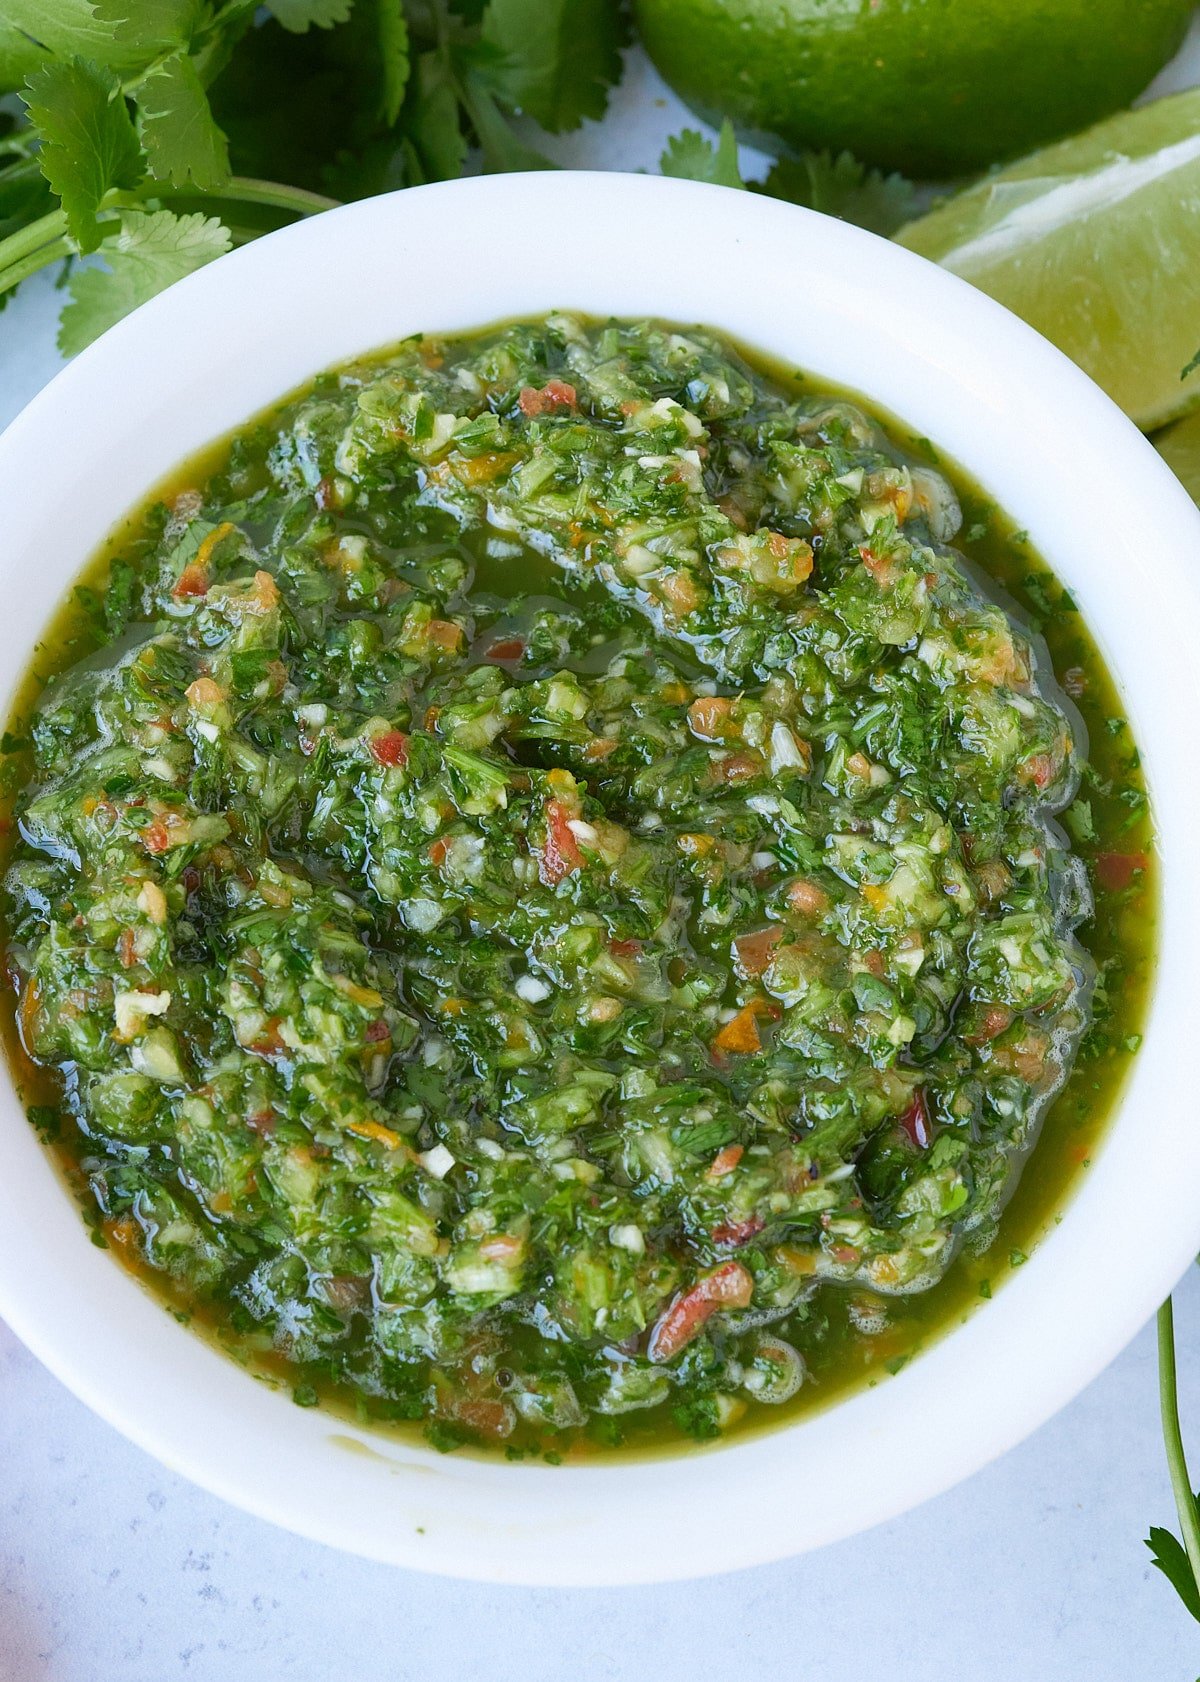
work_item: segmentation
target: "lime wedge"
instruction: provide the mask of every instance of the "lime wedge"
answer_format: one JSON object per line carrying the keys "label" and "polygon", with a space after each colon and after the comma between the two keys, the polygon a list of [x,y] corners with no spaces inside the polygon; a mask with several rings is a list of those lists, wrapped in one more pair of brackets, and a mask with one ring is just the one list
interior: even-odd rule
{"label": "lime wedge", "polygon": [[1148,431],[1200,403],[1200,368],[1180,377],[1200,346],[1200,89],[1193,89],[1117,116],[994,173],[899,230],[897,241],[953,270],[1013,310],[1062,349],[1108,392],[1137,424]]}
{"label": "lime wedge", "polygon": [[1200,505],[1200,412],[1178,421],[1154,438],[1153,443],[1194,500]]}

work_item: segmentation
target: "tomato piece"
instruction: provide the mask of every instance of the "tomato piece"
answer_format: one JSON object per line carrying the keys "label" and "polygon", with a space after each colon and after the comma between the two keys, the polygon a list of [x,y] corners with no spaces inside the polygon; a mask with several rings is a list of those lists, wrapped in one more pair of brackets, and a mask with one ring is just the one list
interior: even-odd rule
{"label": "tomato piece", "polygon": [[818,916],[828,909],[829,897],[819,885],[804,878],[798,878],[788,887],[787,896],[790,908],[802,916]]}
{"label": "tomato piece", "polygon": [[923,1089],[919,1088],[914,1092],[909,1108],[899,1117],[899,1124],[915,1148],[924,1149],[929,1145],[931,1137],[931,1127]]}
{"label": "tomato piece", "polygon": [[761,756],[753,753],[735,753],[726,755],[719,763],[717,770],[721,779],[730,784],[737,784],[753,780],[763,773],[765,766]]}
{"label": "tomato piece", "polygon": [[558,379],[550,379],[542,388],[523,387],[519,397],[519,406],[523,414],[530,418],[552,413],[558,409],[574,409],[577,404],[576,387]]}
{"label": "tomato piece", "polygon": [[152,854],[159,854],[168,850],[170,843],[170,836],[166,824],[161,820],[156,820],[140,831],[140,840],[146,851]]}
{"label": "tomato piece", "polygon": [[401,731],[393,730],[372,738],[369,744],[371,753],[380,765],[391,768],[406,765],[408,756],[408,736]]}
{"label": "tomato piece", "polygon": [[985,1044],[996,1038],[1010,1026],[1014,1019],[1014,1012],[1008,1007],[990,1002],[982,1010],[978,1026],[973,1032],[964,1035],[965,1042],[972,1045]]}
{"label": "tomato piece", "polygon": [[652,1330],[647,1351],[650,1360],[661,1363],[671,1360],[697,1335],[710,1317],[723,1308],[748,1306],[752,1298],[754,1277],[737,1261],[728,1261],[700,1279],[686,1292],[676,1297],[660,1317]]}
{"label": "tomato piece", "polygon": [[741,734],[732,718],[733,702],[729,697],[708,696],[696,698],[688,708],[688,723],[694,735],[705,741],[715,742]]}
{"label": "tomato piece", "polygon": [[1021,768],[1021,774],[1039,790],[1044,789],[1054,780],[1058,770],[1058,762],[1054,756],[1046,753],[1041,753],[1030,756]]}
{"label": "tomato piece", "polygon": [[202,597],[206,595],[209,581],[206,569],[191,561],[182,570],[180,576],[172,590],[172,596],[177,599]]}
{"label": "tomato piece", "polygon": [[554,886],[583,865],[584,859],[570,826],[571,811],[563,802],[550,798],[545,805],[546,836],[539,863],[539,875],[545,885]]}
{"label": "tomato piece", "polygon": [[755,1215],[742,1220],[719,1224],[711,1232],[712,1241],[717,1245],[735,1247],[746,1243],[764,1229],[765,1222],[762,1217]]}
{"label": "tomato piece", "polygon": [[753,977],[762,975],[769,966],[774,948],[782,940],[783,930],[779,925],[770,925],[762,929],[735,939],[734,944],[738,963],[744,974]]}
{"label": "tomato piece", "polygon": [[761,1050],[761,1040],[756,1019],[761,1015],[772,1015],[771,1008],[764,999],[752,999],[738,1011],[736,1015],[719,1030],[713,1042],[713,1050],[723,1053],[753,1053]]}
{"label": "tomato piece", "polygon": [[736,1168],[744,1153],[744,1147],[740,1144],[729,1144],[721,1148],[714,1157],[707,1172],[707,1178],[711,1180],[720,1178],[730,1173]]}
{"label": "tomato piece", "polygon": [[1101,887],[1111,891],[1118,891],[1128,887],[1137,873],[1145,871],[1148,865],[1148,857],[1143,851],[1129,854],[1106,852],[1095,856],[1095,876]]}

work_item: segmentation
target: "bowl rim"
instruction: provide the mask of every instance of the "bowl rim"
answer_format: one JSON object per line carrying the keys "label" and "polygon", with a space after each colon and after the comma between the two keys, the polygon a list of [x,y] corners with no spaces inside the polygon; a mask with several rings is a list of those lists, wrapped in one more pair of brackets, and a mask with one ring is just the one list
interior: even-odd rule
{"label": "bowl rim", "polygon": [[[1200,940],[1200,889],[1188,867],[1189,839],[1200,827],[1200,780],[1178,772],[1200,683],[1186,634],[1200,607],[1200,514],[1147,442],[1099,389],[1036,333],[957,277],[870,233],[758,195],[660,177],[568,172],[461,179],[360,201],[254,242],[180,282],[122,321],[58,374],[0,436],[0,498],[9,528],[3,551],[9,611],[0,627],[0,680],[11,695],[40,629],[91,551],[175,463],[324,368],[418,330],[446,332],[555,308],[700,321],[866,395],[946,447],[1016,517],[1077,596],[1122,691],[1144,756],[1160,843],[1162,917],[1157,977],[1142,1048],[1097,1158],[1054,1229],[995,1300],[885,1384],[787,1426],[681,1456],[558,1468],[444,1457],[291,1405],[163,1313],[157,1301],[90,1243],[6,1080],[0,1087],[0,1313],[40,1359],[94,1410],[172,1469],[263,1518],[377,1560],[485,1581],[592,1586],[677,1579],[768,1562],[866,1529],[949,1487],[1016,1443],[1077,1394],[1141,1328],[1200,1247],[1200,1129],[1189,1128],[1176,1043],[1198,1019],[1187,1000],[1185,959]],[[1113,1234],[1132,1183],[1154,1218],[1154,1241],[1113,1262]],[[1119,493],[1120,523],[1095,505]],[[555,230],[544,265],[539,229]]]}

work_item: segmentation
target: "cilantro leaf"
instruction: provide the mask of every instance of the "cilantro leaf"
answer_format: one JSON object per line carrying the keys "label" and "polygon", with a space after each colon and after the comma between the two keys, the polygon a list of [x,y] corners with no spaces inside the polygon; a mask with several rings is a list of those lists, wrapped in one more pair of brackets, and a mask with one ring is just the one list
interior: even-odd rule
{"label": "cilantro leaf", "polygon": [[285,30],[295,33],[304,33],[311,27],[327,29],[347,21],[350,15],[353,0],[269,0],[267,8]]}
{"label": "cilantro leaf", "polygon": [[181,188],[191,182],[197,189],[208,190],[221,186],[230,176],[227,139],[215,123],[207,98],[191,60],[184,53],[175,53],[153,68],[141,84],[137,95],[141,124],[141,135],[153,176]]}
{"label": "cilantro leaf", "polygon": [[177,48],[187,46],[204,17],[204,0],[91,0],[93,12],[98,23],[110,28],[114,40],[120,45],[137,49],[142,63]]}
{"label": "cilantro leaf", "polygon": [[478,59],[493,94],[506,106],[520,110],[554,133],[575,128],[586,118],[599,118],[606,109],[608,90],[621,76],[620,50],[628,38],[621,9],[615,0],[490,0],[483,15],[482,40],[486,52]]}
{"label": "cilantro leaf", "polygon": [[467,142],[462,132],[458,99],[448,66],[440,53],[428,52],[418,56],[407,108],[407,128],[419,167],[426,180],[447,179],[460,173],[467,155]]}
{"label": "cilantro leaf", "polygon": [[[1200,1596],[1187,1554],[1182,1544],[1173,1533],[1161,1527],[1152,1526],[1144,1544],[1151,1550],[1153,1563],[1166,1577],[1175,1589],[1186,1608],[1196,1620],[1200,1622]],[[1195,1498],[1200,1507],[1200,1492]]]}
{"label": "cilantro leaf", "polygon": [[469,77],[467,87],[468,107],[482,153],[484,168],[486,172],[526,171],[554,168],[544,155],[524,143],[514,131],[494,101],[487,87],[474,77]]}
{"label": "cilantro leaf", "polygon": [[152,212],[125,212],[119,234],[104,245],[105,268],[90,265],[75,270],[67,283],[71,298],[61,315],[58,343],[63,355],[74,355],[122,317],[166,287],[227,251],[231,242],[228,230],[219,220],[196,213],[181,216],[163,210]]}
{"label": "cilantro leaf", "polygon": [[378,0],[377,25],[382,76],[381,117],[388,128],[392,127],[398,119],[410,73],[409,34],[402,0]]}
{"label": "cilantro leaf", "polygon": [[1062,821],[1076,843],[1081,845],[1096,841],[1097,837],[1091,803],[1087,799],[1077,798],[1062,815]]}
{"label": "cilantro leaf", "polygon": [[140,69],[174,46],[184,45],[200,16],[200,0],[3,0],[4,26],[27,34],[59,58],[82,57],[124,73]]}
{"label": "cilantro leaf", "polygon": [[731,124],[727,118],[721,125],[716,148],[697,131],[687,129],[669,139],[667,147],[660,159],[660,170],[664,176],[691,179],[729,187],[742,188],[746,185],[740,173],[736,138]]}
{"label": "cilantro leaf", "polygon": [[845,150],[836,156],[826,152],[808,152],[794,158],[781,158],[770,171],[761,190],[771,195],[842,219],[879,234],[888,235],[913,216],[917,202],[913,184],[897,173],[887,175],[876,169],[869,169]]}
{"label": "cilantro leaf", "polygon": [[39,161],[44,175],[62,202],[72,236],[82,254],[97,249],[101,236],[96,214],[103,196],[110,188],[132,188],[144,175],[144,158],[117,78],[113,71],[84,59],[47,63],[28,79],[24,96],[30,119],[42,140]]}
{"label": "cilantro leaf", "polygon": [[27,77],[46,61],[47,52],[21,30],[0,19],[0,95],[19,91]]}

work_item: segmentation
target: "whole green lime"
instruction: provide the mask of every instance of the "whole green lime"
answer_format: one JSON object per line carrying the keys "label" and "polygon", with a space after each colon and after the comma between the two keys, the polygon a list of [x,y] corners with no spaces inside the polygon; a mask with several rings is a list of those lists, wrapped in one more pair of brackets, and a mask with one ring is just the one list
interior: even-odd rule
{"label": "whole green lime", "polygon": [[634,0],[644,46],[667,81],[698,113],[710,120],[730,116],[745,136],[766,144],[851,151],[865,162],[919,176],[944,178],[986,166],[1095,121],[1130,102],[1178,48],[1196,0]]}

